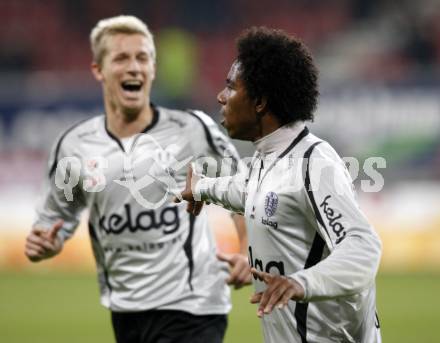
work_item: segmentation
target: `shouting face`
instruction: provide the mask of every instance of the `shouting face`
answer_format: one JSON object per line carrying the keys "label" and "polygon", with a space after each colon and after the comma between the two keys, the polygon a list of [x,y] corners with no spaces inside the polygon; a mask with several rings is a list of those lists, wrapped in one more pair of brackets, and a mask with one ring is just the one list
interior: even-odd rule
{"label": "shouting face", "polygon": [[121,114],[129,121],[136,119],[140,112],[149,106],[151,86],[155,76],[155,62],[152,56],[152,50],[151,43],[146,37],[141,34],[127,34],[119,33],[106,37],[105,45],[105,53],[100,65],[93,63],[92,69],[96,79],[102,83],[104,95],[104,99],[107,109]]}

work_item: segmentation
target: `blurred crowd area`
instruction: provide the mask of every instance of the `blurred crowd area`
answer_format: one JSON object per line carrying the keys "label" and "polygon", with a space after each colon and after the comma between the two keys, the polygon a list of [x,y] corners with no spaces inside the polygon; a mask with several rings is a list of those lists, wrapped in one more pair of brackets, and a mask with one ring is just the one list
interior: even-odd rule
{"label": "blurred crowd area", "polygon": [[[24,261],[22,250],[23,239],[33,220],[33,212],[45,173],[47,153],[57,137],[69,126],[85,118],[104,113],[100,86],[90,74],[91,55],[88,34],[99,19],[121,14],[133,14],[145,21],[154,33],[157,50],[157,73],[153,87],[152,102],[169,107],[202,109],[219,122],[216,95],[224,86],[227,73],[235,55],[235,39],[244,28],[262,25],[282,29],[299,37],[310,47],[320,71],[320,99],[314,122],[309,125],[314,133],[330,142],[342,156],[348,158],[361,205],[384,241],[383,266],[417,269],[440,265],[440,101],[440,8],[438,0],[147,0],[0,0],[0,252],[0,266]],[[383,184],[373,192],[365,192],[360,185],[374,183],[372,175]],[[78,261],[79,246],[89,246],[81,240],[65,260]],[[252,155],[253,146],[236,142],[243,157]]]}
{"label": "blurred crowd area", "polygon": [[28,73],[44,70],[57,72],[86,71],[90,60],[88,34],[99,19],[118,14],[134,14],[145,20],[156,35],[159,49],[163,48],[168,53],[185,53],[177,49],[187,50],[189,64],[194,64],[192,72],[196,73],[193,83],[217,89],[224,77],[224,68],[234,56],[233,51],[234,38],[244,28],[254,25],[264,25],[283,29],[300,37],[324,62],[337,66],[338,71],[323,68],[324,75],[333,78],[398,81],[437,71],[440,64],[440,7],[437,0],[410,1],[376,0],[276,0],[272,1],[234,0],[181,0],[177,1],[147,0],[74,0],[0,0],[0,17],[2,24],[0,35],[0,71]]}
{"label": "blurred crowd area", "polygon": [[157,104],[182,108],[200,108],[218,120],[216,95],[224,85],[224,80],[234,56],[235,39],[242,30],[252,25],[263,25],[282,29],[301,38],[315,55],[320,71],[320,104],[313,127],[315,132],[327,139],[345,156],[353,156],[363,160],[371,156],[385,157],[388,166],[384,172],[388,179],[440,179],[440,8],[438,0],[403,1],[383,0],[212,0],[139,1],[135,0],[0,0],[0,78],[0,183],[22,174],[31,180],[35,175],[29,161],[41,164],[56,136],[70,124],[86,117],[103,112],[100,87],[89,72],[90,61],[89,32],[99,19],[120,14],[133,14],[146,21],[155,36],[158,54],[156,79],[152,99]]}

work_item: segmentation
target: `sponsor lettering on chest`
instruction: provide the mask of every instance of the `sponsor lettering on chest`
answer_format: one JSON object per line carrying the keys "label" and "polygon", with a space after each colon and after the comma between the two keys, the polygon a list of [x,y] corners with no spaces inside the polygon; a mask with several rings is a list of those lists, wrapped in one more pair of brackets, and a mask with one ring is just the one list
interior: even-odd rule
{"label": "sponsor lettering on chest", "polygon": [[130,204],[124,204],[125,216],[116,213],[110,214],[107,216],[102,216],[99,220],[99,225],[101,230],[108,234],[113,234],[117,235],[121,234],[126,230],[133,233],[137,231],[148,231],[152,229],[163,229],[163,234],[172,234],[178,230],[180,223],[178,211],[178,206],[166,207],[161,210],[147,210],[138,212],[133,215]]}

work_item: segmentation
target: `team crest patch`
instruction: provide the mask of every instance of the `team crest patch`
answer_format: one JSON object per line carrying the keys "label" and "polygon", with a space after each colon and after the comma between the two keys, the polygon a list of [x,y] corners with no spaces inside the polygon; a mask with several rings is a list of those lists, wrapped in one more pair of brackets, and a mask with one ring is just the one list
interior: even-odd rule
{"label": "team crest patch", "polygon": [[265,201],[265,214],[269,217],[270,217],[274,215],[276,211],[278,203],[278,198],[277,194],[273,192],[269,192],[266,196]]}

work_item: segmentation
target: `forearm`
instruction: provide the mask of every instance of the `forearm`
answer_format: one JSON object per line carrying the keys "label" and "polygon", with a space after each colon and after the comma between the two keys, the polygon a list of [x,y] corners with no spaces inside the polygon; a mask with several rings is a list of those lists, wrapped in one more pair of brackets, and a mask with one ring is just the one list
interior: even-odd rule
{"label": "forearm", "polygon": [[238,237],[239,241],[239,248],[240,248],[239,252],[244,255],[247,255],[248,251],[248,238],[246,228],[245,219],[242,215],[234,213],[233,215],[232,213],[232,218],[234,222]]}
{"label": "forearm", "polygon": [[381,243],[376,234],[372,233],[371,235],[365,236],[359,236],[353,235],[349,236],[325,259],[311,268],[302,270],[289,276],[299,282],[303,287],[305,291],[305,301],[315,301],[331,299],[355,294],[360,292],[367,288],[374,283],[380,260],[381,252]]}
{"label": "forearm", "polygon": [[244,183],[239,182],[241,179],[237,176],[233,177],[228,175],[228,177],[214,178],[201,178],[194,187],[194,198],[214,203],[232,211],[236,213],[243,214],[244,212]]}

